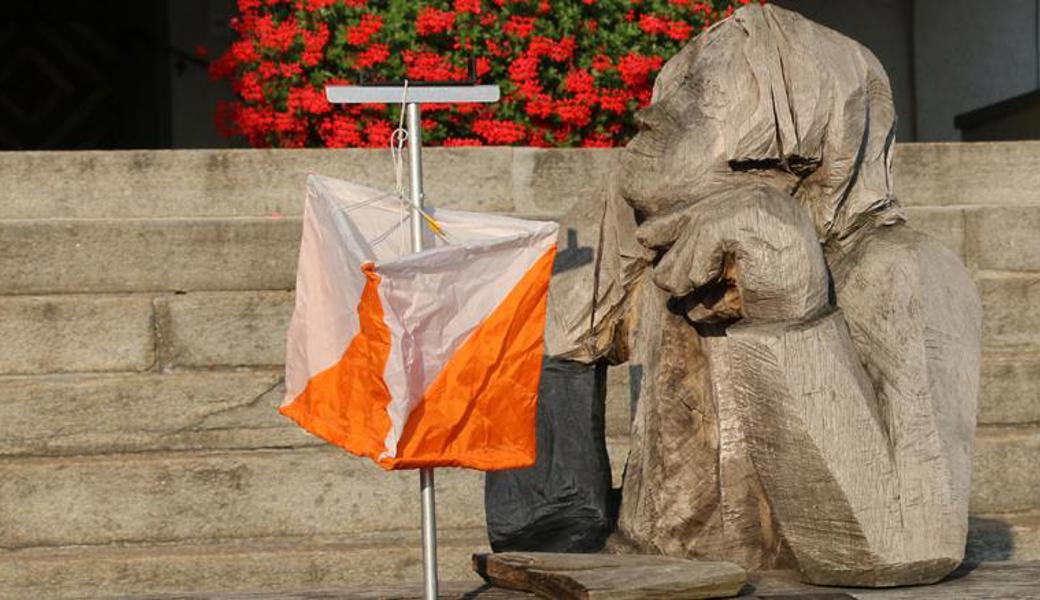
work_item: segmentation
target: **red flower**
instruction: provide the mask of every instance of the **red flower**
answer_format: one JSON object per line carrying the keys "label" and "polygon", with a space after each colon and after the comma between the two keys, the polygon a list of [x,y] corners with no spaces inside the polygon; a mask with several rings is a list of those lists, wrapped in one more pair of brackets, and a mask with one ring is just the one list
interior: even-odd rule
{"label": "red flower", "polygon": [[389,123],[383,120],[379,120],[369,123],[365,128],[364,134],[368,144],[372,147],[386,147],[390,142],[390,137],[392,129]]}
{"label": "red flower", "polygon": [[567,99],[556,103],[556,113],[564,123],[581,127],[587,125],[591,119],[591,110],[588,104],[579,100],[573,99]]}
{"label": "red flower", "polygon": [[324,56],[324,50],[330,36],[329,30],[327,24],[321,23],[316,31],[303,31],[304,43],[304,48],[301,60],[305,66],[314,66],[318,64]]}
{"label": "red flower", "polygon": [[530,42],[529,41],[527,55],[536,58],[548,55],[556,44],[556,41],[546,36],[533,36]]}
{"label": "red flower", "polygon": [[668,29],[668,21],[652,14],[641,14],[639,20],[639,26],[641,30],[650,35],[656,35],[666,33]]}
{"label": "red flower", "polygon": [[600,107],[605,111],[620,115],[627,111],[629,95],[625,90],[601,90],[598,100]]}
{"label": "red flower", "polygon": [[297,4],[298,8],[308,12],[314,12],[335,4],[339,0],[298,0]]}
{"label": "red flower", "polygon": [[454,10],[459,13],[467,12],[474,14],[481,14],[481,0],[454,0]]}
{"label": "red flower", "polygon": [[531,117],[544,119],[550,117],[553,113],[554,105],[551,96],[539,93],[529,96],[525,108],[525,112]]}
{"label": "red flower", "polygon": [[283,52],[287,51],[295,41],[300,32],[295,18],[290,18],[277,24],[271,15],[264,15],[257,20],[256,26],[260,47]]}
{"label": "red flower", "polygon": [[305,113],[318,115],[327,113],[332,110],[332,106],[326,99],[324,92],[310,86],[296,88],[291,88],[288,93],[287,107],[291,111],[301,111]]}
{"label": "red flower", "polygon": [[508,35],[512,35],[521,38],[526,38],[530,36],[534,29],[535,17],[529,17],[513,15],[509,17],[506,23],[503,27],[503,32]]}
{"label": "red flower", "polygon": [[618,65],[618,69],[625,84],[629,86],[635,86],[646,83],[651,73],[657,71],[663,63],[663,58],[659,56],[644,56],[637,53],[630,53],[622,57]]}
{"label": "red flower", "polygon": [[463,138],[451,137],[445,139],[442,144],[443,146],[450,147],[480,146],[483,145],[480,139],[474,138]]}
{"label": "red flower", "polygon": [[504,47],[498,44],[493,40],[489,38],[485,42],[489,53],[493,56],[498,57],[503,57],[508,55],[509,51]]}
{"label": "red flower", "polygon": [[297,131],[304,128],[304,123],[296,117],[292,111],[274,112],[273,126],[276,133],[284,133]]}
{"label": "red flower", "polygon": [[383,24],[381,15],[364,14],[357,25],[347,28],[346,37],[348,44],[359,46],[363,46],[369,43],[370,38],[374,35],[379,32]]}
{"label": "red flower", "polygon": [[517,83],[536,79],[538,75],[538,63],[537,59],[527,56],[521,55],[510,64],[509,69],[509,76],[511,80]]}
{"label": "red flower", "polygon": [[690,38],[692,34],[693,26],[683,21],[676,20],[668,23],[666,35],[670,38],[677,41],[684,41]]}
{"label": "red flower", "polygon": [[318,129],[318,133],[326,147],[333,148],[355,147],[363,144],[363,139],[358,129],[356,120],[344,114],[338,114],[322,121]]}
{"label": "red flower", "polygon": [[257,61],[260,57],[256,50],[252,40],[241,40],[233,43],[230,48],[229,52],[238,63],[251,63]]}
{"label": "red flower", "polygon": [[490,144],[512,144],[521,141],[527,136],[523,126],[512,121],[484,119],[474,121],[473,127],[473,131]]}
{"label": "red flower", "polygon": [[300,64],[296,63],[281,63],[279,66],[279,73],[283,79],[292,79],[298,76],[302,75],[302,68]]}
{"label": "red flower", "polygon": [[544,92],[543,87],[537,80],[528,80],[517,85],[517,89],[516,96],[520,98],[529,98],[537,96]]}
{"label": "red flower", "polygon": [[593,70],[600,72],[604,72],[612,68],[613,68],[613,60],[609,56],[602,54],[598,54],[593,57],[591,66]]}
{"label": "red flower", "polygon": [[208,68],[208,75],[211,81],[215,81],[229,77],[235,72],[238,62],[229,50],[216,60],[211,63]]}
{"label": "red flower", "polygon": [[576,43],[574,37],[565,37],[552,47],[549,53],[550,58],[556,61],[561,62],[569,61],[572,57],[576,47]]}
{"label": "red flower", "polygon": [[578,69],[568,73],[564,80],[564,86],[567,91],[577,94],[582,93],[587,93],[592,91],[594,83],[594,78],[585,69]]}
{"label": "red flower", "polygon": [[247,72],[238,80],[237,84],[233,86],[234,90],[245,100],[251,102],[261,102],[264,98],[263,90],[256,72]]}
{"label": "red flower", "polygon": [[280,72],[279,66],[272,61],[265,60],[260,62],[256,71],[258,73],[262,80],[266,81],[278,76]]}
{"label": "red flower", "polygon": [[467,75],[466,69],[452,65],[445,57],[433,52],[423,52],[403,51],[402,57],[406,67],[406,78],[424,81],[447,81],[464,79]]}
{"label": "red flower", "polygon": [[452,12],[440,10],[432,6],[425,6],[419,10],[416,21],[416,30],[419,35],[424,36],[447,32],[453,28],[456,14]]}
{"label": "red flower", "polygon": [[383,62],[389,58],[390,54],[387,44],[373,44],[366,50],[360,53],[355,57],[354,66],[359,69],[366,69],[370,67]]}
{"label": "red flower", "polygon": [[609,134],[599,133],[594,133],[585,137],[582,142],[582,147],[601,148],[606,148],[613,147],[614,143],[612,138]]}

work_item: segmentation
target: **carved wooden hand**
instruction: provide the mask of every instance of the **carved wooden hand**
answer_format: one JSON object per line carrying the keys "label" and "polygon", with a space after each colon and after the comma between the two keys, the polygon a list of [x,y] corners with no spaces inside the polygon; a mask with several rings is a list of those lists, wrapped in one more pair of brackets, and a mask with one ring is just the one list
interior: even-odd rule
{"label": "carved wooden hand", "polygon": [[694,321],[707,322],[738,318],[771,321],[803,321],[824,311],[828,305],[828,274],[822,251],[809,217],[792,197],[764,185],[725,192],[681,210],[646,220],[636,232],[642,245],[662,253],[654,271],[654,282],[682,302],[687,315]]}

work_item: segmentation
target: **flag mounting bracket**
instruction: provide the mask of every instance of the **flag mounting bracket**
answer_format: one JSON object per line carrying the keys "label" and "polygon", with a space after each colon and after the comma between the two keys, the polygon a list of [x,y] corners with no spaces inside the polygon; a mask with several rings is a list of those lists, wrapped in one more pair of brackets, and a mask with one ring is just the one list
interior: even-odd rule
{"label": "flag mounting bracket", "polygon": [[[406,80],[401,82],[378,82],[347,86],[337,85],[325,87],[327,100],[332,104],[404,103],[407,121],[410,191],[410,199],[412,206],[411,235],[413,253],[422,251],[423,197],[421,103],[485,103],[498,102],[501,89],[496,85],[474,85],[470,82],[423,82]],[[434,473],[432,468],[422,468],[420,472],[424,597],[428,600],[435,600],[438,596],[436,528]]]}

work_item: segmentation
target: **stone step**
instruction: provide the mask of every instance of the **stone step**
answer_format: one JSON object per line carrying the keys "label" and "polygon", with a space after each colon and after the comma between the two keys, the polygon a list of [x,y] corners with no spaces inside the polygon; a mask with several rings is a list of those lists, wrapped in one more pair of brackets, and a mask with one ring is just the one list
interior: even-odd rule
{"label": "stone step", "polygon": [[[231,290],[285,290],[294,288],[301,222],[299,217],[205,217],[179,218],[0,220],[0,291],[0,295]],[[944,207],[909,207],[909,224],[936,237],[975,271],[1034,273],[1040,272],[1040,237],[1034,234],[1040,226],[1040,206],[972,208]],[[574,250],[593,251],[594,240],[576,240]],[[540,218],[554,218],[561,213],[542,213]],[[590,268],[591,262],[584,262],[580,268]],[[564,240],[565,251],[572,240]]]}
{"label": "stone step", "polygon": [[0,220],[0,294],[51,294],[107,292],[292,289],[295,284],[295,273],[301,227],[300,218],[244,218],[228,218],[29,220]]}
{"label": "stone step", "polygon": [[[53,295],[39,296],[0,296],[0,340],[0,375],[103,371],[142,371],[157,367],[161,369],[278,366],[284,361],[284,337],[293,306],[293,293],[280,290],[242,290],[217,292]],[[1002,355],[1004,363],[1016,361],[1031,368],[1040,352],[1040,274],[1018,274],[983,272],[976,277],[983,304],[983,346],[988,355]],[[1038,384],[1027,368],[1010,371],[1022,391],[1035,398]]]}
{"label": "stone step", "polygon": [[[281,369],[257,369],[234,371],[182,371],[171,373],[74,374],[0,377],[0,420],[6,433],[0,439],[0,456],[48,457],[168,451],[298,448],[325,444],[276,412],[285,394]],[[609,380],[611,385],[607,408],[607,435],[613,438],[627,438],[629,425],[629,400],[624,368],[611,368]]]}
{"label": "stone step", "polygon": [[223,450],[317,446],[324,443],[276,412],[284,393],[281,370],[80,375],[76,374],[38,377],[0,377],[0,423],[4,424],[5,435],[0,440],[0,456],[61,456],[193,450]]}
{"label": "stone step", "polygon": [[[142,218],[300,215],[307,174],[313,173],[346,179],[382,189],[393,190],[394,174],[387,150],[248,150],[205,150],[97,152],[24,152],[0,154],[0,218],[31,219],[79,218]],[[429,148],[424,151],[424,186],[428,201],[437,206],[470,210],[540,213],[565,211],[585,190],[587,181],[600,181],[616,151],[596,149],[571,150],[497,147],[493,148]]]}
{"label": "stone step", "polygon": [[[418,472],[412,471],[384,472],[367,459],[355,457],[329,445],[292,448],[135,453],[86,456],[0,457],[0,496],[5,504],[0,516],[0,548],[12,549],[109,544],[212,542],[220,540],[284,536],[349,535],[380,531],[408,531],[419,524]],[[462,468],[437,470],[438,523],[445,528],[477,528],[484,527],[483,474]],[[627,449],[626,439],[608,440],[618,483]]]}
{"label": "stone step", "polygon": [[[290,428],[275,412],[258,408],[274,399],[261,392],[255,406],[228,401],[228,412],[212,411],[205,398],[187,403],[202,423],[214,419],[191,434],[181,431],[184,423],[197,417],[179,417],[174,409],[155,410],[155,425],[143,434],[148,407],[127,416],[124,432],[116,432],[117,425],[102,424],[99,432],[69,434],[63,443],[74,447],[95,441],[96,447],[137,445],[138,453],[79,456],[11,456],[0,458],[0,495],[6,507],[0,515],[0,548],[17,548],[87,544],[204,541],[243,537],[333,535],[408,528],[418,520],[415,472],[385,473],[366,459],[356,458]],[[977,437],[971,508],[981,514],[1040,510],[1040,472],[1035,467],[1035,458],[1040,452],[1040,428],[989,426],[981,428]],[[439,517],[446,527],[479,527],[484,523],[480,472],[447,468],[440,471],[438,487],[443,498]],[[225,444],[291,443],[301,439],[300,447],[256,449],[187,451],[143,450],[150,439],[157,448]],[[619,485],[627,449],[626,437],[609,439],[615,484]],[[55,418],[58,438],[65,434],[60,426],[72,419],[66,414],[63,421]],[[267,382],[253,380],[252,385],[263,392]],[[106,420],[105,413],[91,418]]]}
{"label": "stone step", "polygon": [[[305,176],[313,172],[392,190],[394,176],[386,150],[202,150],[91,152],[0,152],[0,219],[110,218],[298,215],[302,202]],[[424,151],[425,189],[432,203],[470,210],[534,212],[563,212],[612,172],[612,162],[621,150],[502,148],[431,148]],[[1040,142],[959,144],[929,143],[895,145],[894,176],[896,196],[906,206],[1040,205]]]}
{"label": "stone step", "polygon": [[[150,544],[118,546],[47,548],[0,552],[0,597],[10,599],[122,597],[126,595],[234,591],[270,591],[413,583],[422,582],[420,536],[418,526],[408,531],[360,535],[231,541],[208,544]],[[476,586],[481,581],[470,569],[471,554],[489,550],[484,529],[450,529],[441,527],[438,532],[438,570],[441,581],[468,581]]]}
{"label": "stone step", "polygon": [[[4,498],[4,510],[0,515],[0,548],[15,549],[77,545],[204,542],[261,537],[330,535],[346,536],[377,531],[410,531],[419,525],[418,472],[410,471],[386,473],[366,459],[354,457],[335,447],[325,446],[298,449],[128,454],[82,457],[0,459],[0,498]],[[484,527],[481,472],[458,469],[444,469],[437,471],[438,524],[446,529]]]}
{"label": "stone step", "polygon": [[[240,218],[45,220],[0,220],[0,254],[6,258],[0,265],[0,294],[42,294],[116,292],[291,289],[295,283],[295,272],[301,224],[299,218]],[[1040,207],[1009,209],[990,209],[965,217],[959,209],[919,209],[909,212],[913,226],[936,236],[963,259],[985,270],[1040,271],[1040,247],[1033,233],[1040,224]],[[966,228],[975,232],[970,238],[988,240],[969,249],[964,241]],[[1003,232],[1000,236],[993,235],[994,228]]]}

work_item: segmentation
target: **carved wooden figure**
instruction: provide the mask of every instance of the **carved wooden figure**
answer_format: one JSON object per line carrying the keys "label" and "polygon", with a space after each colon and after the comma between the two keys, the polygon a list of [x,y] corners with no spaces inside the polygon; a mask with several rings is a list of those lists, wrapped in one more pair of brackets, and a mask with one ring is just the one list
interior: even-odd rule
{"label": "carved wooden figure", "polygon": [[653,104],[639,113],[640,131],[621,158],[619,181],[603,197],[604,220],[592,286],[593,299],[570,319],[555,311],[550,349],[556,356],[585,363],[607,360],[642,366],[618,524],[620,538],[639,551],[736,562],[750,569],[796,566],[808,582],[831,585],[882,586],[929,583],[943,578],[961,562],[965,546],[979,367],[980,304],[969,274],[956,257],[936,241],[906,225],[892,190],[891,165],[895,118],[889,81],[879,61],[860,44],[779,7],[748,5],[694,40],[666,64],[655,84]]}

